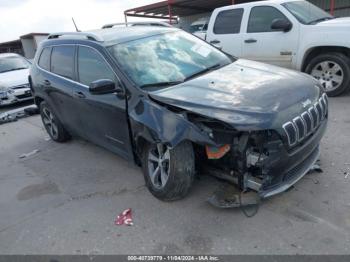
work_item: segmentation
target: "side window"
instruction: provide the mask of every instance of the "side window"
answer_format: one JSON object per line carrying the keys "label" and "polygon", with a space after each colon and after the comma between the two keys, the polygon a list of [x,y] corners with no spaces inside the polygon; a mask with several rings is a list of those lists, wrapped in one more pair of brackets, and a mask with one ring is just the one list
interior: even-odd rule
{"label": "side window", "polygon": [[79,82],[83,84],[88,86],[92,82],[97,80],[104,79],[115,80],[115,76],[113,72],[101,55],[94,50],[90,48],[84,47],[79,47],[78,52],[78,68]]}
{"label": "side window", "polygon": [[48,71],[50,71],[50,60],[51,48],[47,48],[49,47],[43,49],[38,62],[39,66],[44,69]]}
{"label": "side window", "polygon": [[271,32],[275,31],[271,29],[272,22],[276,19],[283,19],[288,20],[279,10],[273,7],[269,6],[259,6],[257,7],[253,7],[251,10],[249,19],[247,32],[250,33]]}
{"label": "side window", "polygon": [[56,74],[67,78],[72,79],[74,78],[74,59],[75,47],[73,46],[58,46],[53,48],[51,56],[51,72],[52,72]]}
{"label": "side window", "polygon": [[219,12],[216,18],[213,30],[215,34],[238,34],[240,31],[241,23],[244,9],[240,8],[241,9],[235,9],[223,11]]}

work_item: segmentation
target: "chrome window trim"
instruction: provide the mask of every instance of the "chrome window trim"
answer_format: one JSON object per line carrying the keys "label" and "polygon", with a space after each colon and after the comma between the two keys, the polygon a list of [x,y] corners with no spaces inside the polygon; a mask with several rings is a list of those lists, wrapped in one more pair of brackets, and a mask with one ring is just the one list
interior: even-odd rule
{"label": "chrome window trim", "polygon": [[[113,73],[118,81],[120,81],[120,80],[118,76],[113,69],[113,68],[110,64],[100,52],[95,48],[87,45],[79,44],[56,44],[54,45],[50,45],[46,46],[41,50],[44,50],[44,48],[64,46],[85,47],[89,48],[95,51],[101,56]],[[88,89],[90,87],[77,81],[64,77],[47,70],[40,67],[37,60],[36,62],[35,60],[35,65],[41,70],[54,76],[66,80],[75,84],[77,84]],[[74,66],[76,61],[75,61],[77,57],[74,57]],[[51,63],[51,55],[50,57],[50,65]]]}

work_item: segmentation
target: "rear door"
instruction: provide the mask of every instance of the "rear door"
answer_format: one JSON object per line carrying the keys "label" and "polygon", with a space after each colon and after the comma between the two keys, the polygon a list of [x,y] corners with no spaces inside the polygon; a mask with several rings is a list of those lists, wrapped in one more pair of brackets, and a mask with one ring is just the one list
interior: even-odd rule
{"label": "rear door", "polygon": [[244,8],[237,8],[233,9],[230,9],[218,11],[216,9],[211,16],[215,19],[211,19],[208,26],[208,30],[207,37],[206,41],[222,49],[223,51],[235,56],[240,57],[242,54],[242,35],[240,34],[241,30],[242,20],[244,12]]}
{"label": "rear door", "polygon": [[63,45],[59,46],[56,46],[45,48],[42,53],[39,59],[39,68],[43,70],[41,80],[40,85],[46,95],[46,100],[53,109],[63,124],[64,124],[70,132],[73,124],[70,120],[70,114],[74,109],[72,93],[72,86],[74,85],[75,75],[74,65],[75,45]]}
{"label": "rear door", "polygon": [[251,8],[247,25],[242,35],[243,39],[242,57],[253,60],[272,64],[284,67],[291,68],[296,57],[297,48],[298,44],[299,28],[297,23],[294,23],[292,28],[289,32],[275,31],[270,28],[275,19],[284,19],[289,21],[292,23],[290,19],[285,16],[277,7],[264,5],[262,6],[255,6]]}
{"label": "rear door", "polygon": [[126,105],[126,99],[118,97],[115,93],[94,95],[90,93],[88,87],[90,83],[97,80],[106,79],[112,80],[118,83],[119,81],[115,73],[105,58],[100,52],[93,48],[85,46],[78,46],[77,53],[77,66],[76,66],[78,81],[74,88],[73,93],[76,109],[73,113],[75,120],[80,126],[80,134],[87,139],[127,158],[132,158],[132,150],[130,141]]}

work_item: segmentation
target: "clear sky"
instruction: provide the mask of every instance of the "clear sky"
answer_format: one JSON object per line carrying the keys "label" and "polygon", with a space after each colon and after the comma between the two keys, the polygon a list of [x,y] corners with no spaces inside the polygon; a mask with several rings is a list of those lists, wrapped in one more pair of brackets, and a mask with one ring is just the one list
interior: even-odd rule
{"label": "clear sky", "polygon": [[[124,17],[123,12],[124,10],[160,1],[161,0],[0,0],[0,42],[8,41],[17,39],[22,35],[33,32],[44,32],[75,31],[71,18],[74,18],[80,30],[86,30],[98,28],[105,24],[115,22],[124,22]],[[134,21],[138,19],[131,17],[129,21]]]}

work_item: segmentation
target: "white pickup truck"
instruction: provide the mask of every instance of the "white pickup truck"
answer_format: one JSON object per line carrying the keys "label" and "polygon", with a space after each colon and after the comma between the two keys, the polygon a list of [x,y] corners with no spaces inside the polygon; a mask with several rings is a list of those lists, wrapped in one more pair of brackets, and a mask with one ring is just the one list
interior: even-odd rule
{"label": "white pickup truck", "polygon": [[233,5],[215,9],[210,18],[206,38],[208,42],[228,53],[235,56],[263,62],[298,70],[312,75],[323,85],[329,96],[335,96],[340,94],[350,87],[350,18],[336,18],[310,3],[303,0],[270,0]]}

